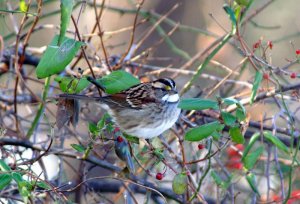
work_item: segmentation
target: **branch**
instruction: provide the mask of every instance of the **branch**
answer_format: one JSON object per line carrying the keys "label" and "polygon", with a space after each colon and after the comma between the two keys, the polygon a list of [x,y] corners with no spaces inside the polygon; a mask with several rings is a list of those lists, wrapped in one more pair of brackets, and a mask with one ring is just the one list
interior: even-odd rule
{"label": "branch", "polygon": [[[110,163],[106,161],[93,156],[90,156],[84,159],[77,154],[72,153],[68,152],[63,152],[60,150],[51,150],[53,151],[48,151],[48,155],[50,154],[54,154],[59,156],[63,156],[80,160],[86,161],[93,164],[98,166],[109,170],[118,173],[122,171],[122,169],[121,168]],[[46,149],[38,145],[34,144],[27,140],[19,140],[11,138],[1,138],[0,141],[0,147],[7,145],[20,146],[27,148],[29,148],[36,151],[46,151]]]}
{"label": "branch", "polygon": [[[261,100],[275,96],[275,95],[281,93],[279,92],[284,92],[289,91],[295,89],[299,89],[300,87],[300,83],[289,85],[279,87],[281,88],[270,90],[272,91],[265,92],[257,95],[257,96],[254,101],[255,102],[261,101]],[[228,112],[232,112],[236,110],[237,106],[235,105],[231,105],[225,110]],[[250,103],[250,97],[246,98],[241,100],[240,101],[242,105],[246,105]]]}

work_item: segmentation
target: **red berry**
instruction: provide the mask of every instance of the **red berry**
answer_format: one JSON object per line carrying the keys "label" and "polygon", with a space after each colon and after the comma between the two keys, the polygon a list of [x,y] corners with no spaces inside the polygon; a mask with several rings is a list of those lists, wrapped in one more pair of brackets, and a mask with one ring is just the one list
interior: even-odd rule
{"label": "red berry", "polygon": [[295,201],[299,200],[300,198],[300,190],[294,190],[293,192],[292,190],[291,197],[295,199]]}
{"label": "red berry", "polygon": [[235,146],[239,151],[243,151],[244,149],[244,145],[242,144],[236,144]]}
{"label": "red berry", "polygon": [[201,144],[198,144],[198,149],[201,150],[205,148],[205,145]]}
{"label": "red berry", "polygon": [[267,44],[270,49],[274,48],[273,47],[273,42],[272,41],[268,41]]}
{"label": "red berry", "polygon": [[294,79],[295,78],[297,77],[297,74],[294,72],[290,74],[290,78]]}
{"label": "red berry", "polygon": [[235,169],[242,169],[243,168],[243,164],[241,163],[237,163],[231,166]]}
{"label": "red berry", "polygon": [[119,142],[119,143],[123,142],[123,138],[120,136],[117,137],[117,142]]}
{"label": "red berry", "polygon": [[282,200],[281,196],[275,194],[275,195],[272,196],[274,202],[280,202]]}
{"label": "red berry", "polygon": [[161,173],[157,173],[156,176],[157,181],[158,180],[162,180],[163,178],[163,174]]}
{"label": "red berry", "polygon": [[244,145],[240,144],[238,144],[234,146],[238,149],[237,150],[229,147],[227,150],[227,153],[230,158],[235,157],[241,157],[241,154],[240,156],[239,151],[243,151],[244,149]]}
{"label": "red berry", "polygon": [[263,73],[263,78],[266,80],[270,79],[269,78],[269,74],[267,73]]}
{"label": "red berry", "polygon": [[298,49],[295,51],[296,55],[300,55],[300,49]]}
{"label": "red berry", "polygon": [[243,164],[241,162],[241,158],[237,156],[235,156],[231,158],[230,159],[226,164],[226,167],[229,169],[241,169],[243,168]]}
{"label": "red berry", "polygon": [[259,48],[259,47],[261,44],[261,40],[257,41],[257,42],[253,44],[253,49],[255,49]]}

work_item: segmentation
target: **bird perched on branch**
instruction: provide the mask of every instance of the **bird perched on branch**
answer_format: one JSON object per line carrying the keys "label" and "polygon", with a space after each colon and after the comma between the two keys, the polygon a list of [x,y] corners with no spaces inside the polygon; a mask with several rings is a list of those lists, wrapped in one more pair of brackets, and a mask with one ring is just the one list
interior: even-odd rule
{"label": "bird perched on branch", "polygon": [[[162,78],[151,82],[141,83],[119,93],[114,94],[101,97],[89,97],[84,95],[74,94],[60,94],[59,97],[70,99],[75,99],[92,100],[100,103],[102,107],[106,109],[120,129],[127,134],[141,138],[148,139],[158,136],[168,129],[172,127],[177,120],[180,114],[180,109],[177,107],[179,102],[179,95],[176,89],[175,82],[169,78]],[[87,79],[98,87],[102,88],[100,84],[95,80],[91,78]]]}

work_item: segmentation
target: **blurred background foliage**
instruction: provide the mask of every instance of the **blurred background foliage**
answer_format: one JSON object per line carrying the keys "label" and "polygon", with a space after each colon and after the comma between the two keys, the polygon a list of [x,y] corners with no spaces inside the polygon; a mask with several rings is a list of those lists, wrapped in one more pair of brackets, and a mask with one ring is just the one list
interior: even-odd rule
{"label": "blurred background foliage", "polygon": [[[298,158],[297,152],[294,156],[279,151],[279,156],[274,142],[254,144],[257,151],[264,151],[252,171],[245,170],[241,157],[246,145],[231,143],[226,131],[224,138],[214,142],[215,161],[210,159],[190,165],[178,162],[176,156],[186,155],[186,160],[196,160],[205,157],[213,141],[209,139],[193,143],[179,140],[189,128],[181,119],[174,131],[166,134],[166,141],[157,138],[152,141],[154,147],[166,150],[148,153],[143,144],[133,144],[134,154],[147,169],[139,169],[135,177],[130,177],[122,171],[125,163],[116,157],[113,143],[94,137],[98,130],[91,124],[97,124],[104,113],[95,104],[81,103],[80,121],[76,129],[72,127],[60,130],[53,126],[56,120],[54,112],[57,108],[53,98],[62,91],[58,88],[58,83],[52,79],[45,111],[27,146],[23,136],[14,131],[14,117],[5,112],[13,111],[14,68],[12,64],[5,62],[1,64],[0,86],[1,94],[8,97],[1,110],[1,126],[4,132],[0,141],[2,159],[8,157],[5,164],[0,164],[1,173],[21,168],[28,172],[41,173],[41,179],[47,182],[39,184],[41,189],[50,188],[42,185],[51,185],[60,187],[61,192],[50,189],[52,197],[40,195],[45,191],[31,191],[31,187],[18,186],[21,196],[16,193],[7,193],[15,184],[6,187],[0,195],[3,202],[19,200],[26,202],[62,202],[73,201],[79,203],[134,203],[149,202],[164,203],[163,199],[148,188],[154,188],[165,196],[170,203],[188,202],[198,184],[201,186],[198,197],[190,202],[227,203],[256,202],[267,203],[281,201],[292,183],[293,189],[289,202],[299,202],[299,175],[293,174],[290,167],[293,159]],[[186,69],[194,72],[211,52],[206,50],[218,39],[231,31],[232,23],[223,8],[225,3],[232,8],[240,1],[222,0],[196,0],[190,1],[168,0],[145,0],[141,8],[136,28],[133,47],[142,43],[133,55],[127,55],[129,61],[137,64],[124,65],[123,69],[138,77],[143,81],[149,81],[161,76],[174,77],[180,91],[195,72],[175,76],[173,72],[162,71],[166,68]],[[239,33],[251,52],[275,67],[281,68],[294,61],[283,75],[270,71],[267,66],[259,65],[260,73],[269,73],[262,78],[259,93],[284,85],[298,84],[298,57],[300,26],[298,18],[299,4],[298,0],[254,0],[245,17],[247,21],[239,26]],[[241,69],[235,69],[246,56],[241,51],[238,36],[234,35],[230,41],[218,51],[203,73],[183,96],[183,98],[193,98],[204,97],[217,101],[216,96],[227,97],[235,96],[240,100],[250,96],[256,72],[250,63],[244,63]],[[119,58],[128,48],[138,2],[132,1],[107,0],[104,5],[101,20],[102,37],[109,58]],[[295,126],[295,135],[299,137],[297,112],[299,105],[297,90],[284,96],[288,107],[295,119],[293,123],[288,122],[287,116],[280,100],[258,102],[246,107],[250,124],[249,132],[245,134],[247,145],[253,133],[262,131],[265,125],[271,130],[278,128],[281,141],[288,145],[291,139],[290,127]],[[60,1],[44,0],[38,23],[28,42],[26,50],[30,55],[40,59],[45,48],[59,31],[60,19]],[[76,24],[82,38],[86,43],[86,51],[93,67],[105,67],[103,50],[99,35],[91,32],[95,24],[94,1],[76,1],[72,14],[77,20]],[[26,5],[30,1],[5,0],[0,2],[0,23],[1,51],[0,60],[8,58],[13,52],[16,41],[16,34],[25,13],[20,12],[22,2]],[[17,103],[21,126],[27,131],[30,127],[37,111],[37,101],[32,100],[28,103]],[[36,64],[24,64],[24,75],[35,80],[26,80],[26,85],[40,97],[45,88],[41,80],[37,82],[35,72]],[[219,115],[213,117],[212,113],[184,111],[184,115],[193,116],[190,122],[198,125],[220,119]],[[189,180],[191,191],[179,196],[174,193],[174,176],[179,184],[186,183],[186,172],[192,172],[195,180]],[[73,70],[68,68],[64,74],[74,75],[79,67],[88,72],[88,62],[83,58],[77,60],[78,54],[70,64]],[[229,73],[224,66],[237,72],[229,79],[245,83],[229,83],[223,84],[210,95],[206,95]],[[34,150],[45,151],[49,144],[49,135],[54,139],[50,153],[42,158],[42,162],[25,162],[39,155]],[[25,36],[35,16],[29,15],[20,36]],[[74,38],[75,26],[71,21],[68,28],[67,37]],[[37,12],[37,1],[31,1],[30,11],[34,14]],[[255,187],[249,185],[252,173],[256,175]],[[81,147],[90,148],[86,157],[78,157],[87,150]],[[109,73],[104,69],[96,76],[102,76]],[[161,20],[159,27],[150,32],[154,25]],[[99,11],[103,1],[95,1]],[[103,176],[100,181],[87,178]],[[138,183],[143,186],[129,185],[129,181]],[[17,148],[19,139],[23,142],[21,149]],[[27,93],[22,84],[20,94]],[[293,167],[295,171],[299,170],[297,161]],[[196,60],[190,64],[185,64],[196,56]],[[255,191],[256,187],[260,192],[260,197]],[[139,63],[150,67],[139,67]],[[291,77],[291,73],[296,73],[297,77]],[[162,160],[170,161],[167,166]],[[34,145],[41,145],[36,150]],[[258,48],[254,45],[259,42]],[[276,117],[275,127],[273,121]],[[119,179],[114,181],[111,177]],[[91,42],[86,41],[91,37]],[[7,67],[2,64],[11,65]],[[80,185],[75,189],[71,188]]]}

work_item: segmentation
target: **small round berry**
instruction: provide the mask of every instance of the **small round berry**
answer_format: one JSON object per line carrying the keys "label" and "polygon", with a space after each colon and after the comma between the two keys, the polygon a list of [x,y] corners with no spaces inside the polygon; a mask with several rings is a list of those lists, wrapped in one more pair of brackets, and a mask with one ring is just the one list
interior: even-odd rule
{"label": "small round berry", "polygon": [[275,194],[272,196],[272,200],[277,203],[278,202],[279,203],[283,200],[281,196]]}
{"label": "small round berry", "polygon": [[235,147],[236,148],[230,147],[228,148],[226,152],[227,152],[227,154],[230,158],[235,157],[241,157],[240,153],[239,154],[239,150],[241,152],[244,151],[244,145],[242,144],[238,144],[234,145]]}
{"label": "small round berry", "polygon": [[232,168],[235,169],[239,169],[239,170],[243,168],[243,164],[241,163],[235,163],[237,164],[232,164]]}
{"label": "small round berry", "polygon": [[205,145],[201,144],[198,144],[198,149],[201,150],[205,148]]}
{"label": "small round berry", "polygon": [[235,146],[239,151],[243,151],[244,149],[244,145],[242,144],[236,144]]}
{"label": "small round berry", "polygon": [[123,142],[123,138],[120,136],[117,137],[117,142],[119,142],[119,143]]}
{"label": "small round berry", "polygon": [[241,169],[243,168],[243,164],[241,162],[241,158],[238,156],[233,156],[235,157],[231,157],[226,163],[226,167],[230,169]]}
{"label": "small round berry", "polygon": [[157,181],[158,180],[162,180],[163,178],[163,174],[161,173],[157,173],[156,176]]}
{"label": "small round berry", "polygon": [[261,44],[261,40],[259,40],[253,44],[253,49],[255,49],[259,48]]}
{"label": "small round berry", "polygon": [[273,42],[272,41],[268,41],[267,44],[270,49],[274,48],[273,47]]}
{"label": "small round berry", "polygon": [[268,80],[269,78],[269,74],[267,73],[263,73],[263,79]]}
{"label": "small round berry", "polygon": [[296,55],[300,55],[300,49],[298,49],[295,51]]}
{"label": "small round berry", "polygon": [[295,79],[297,76],[298,75],[294,72],[290,74],[290,78]]}

